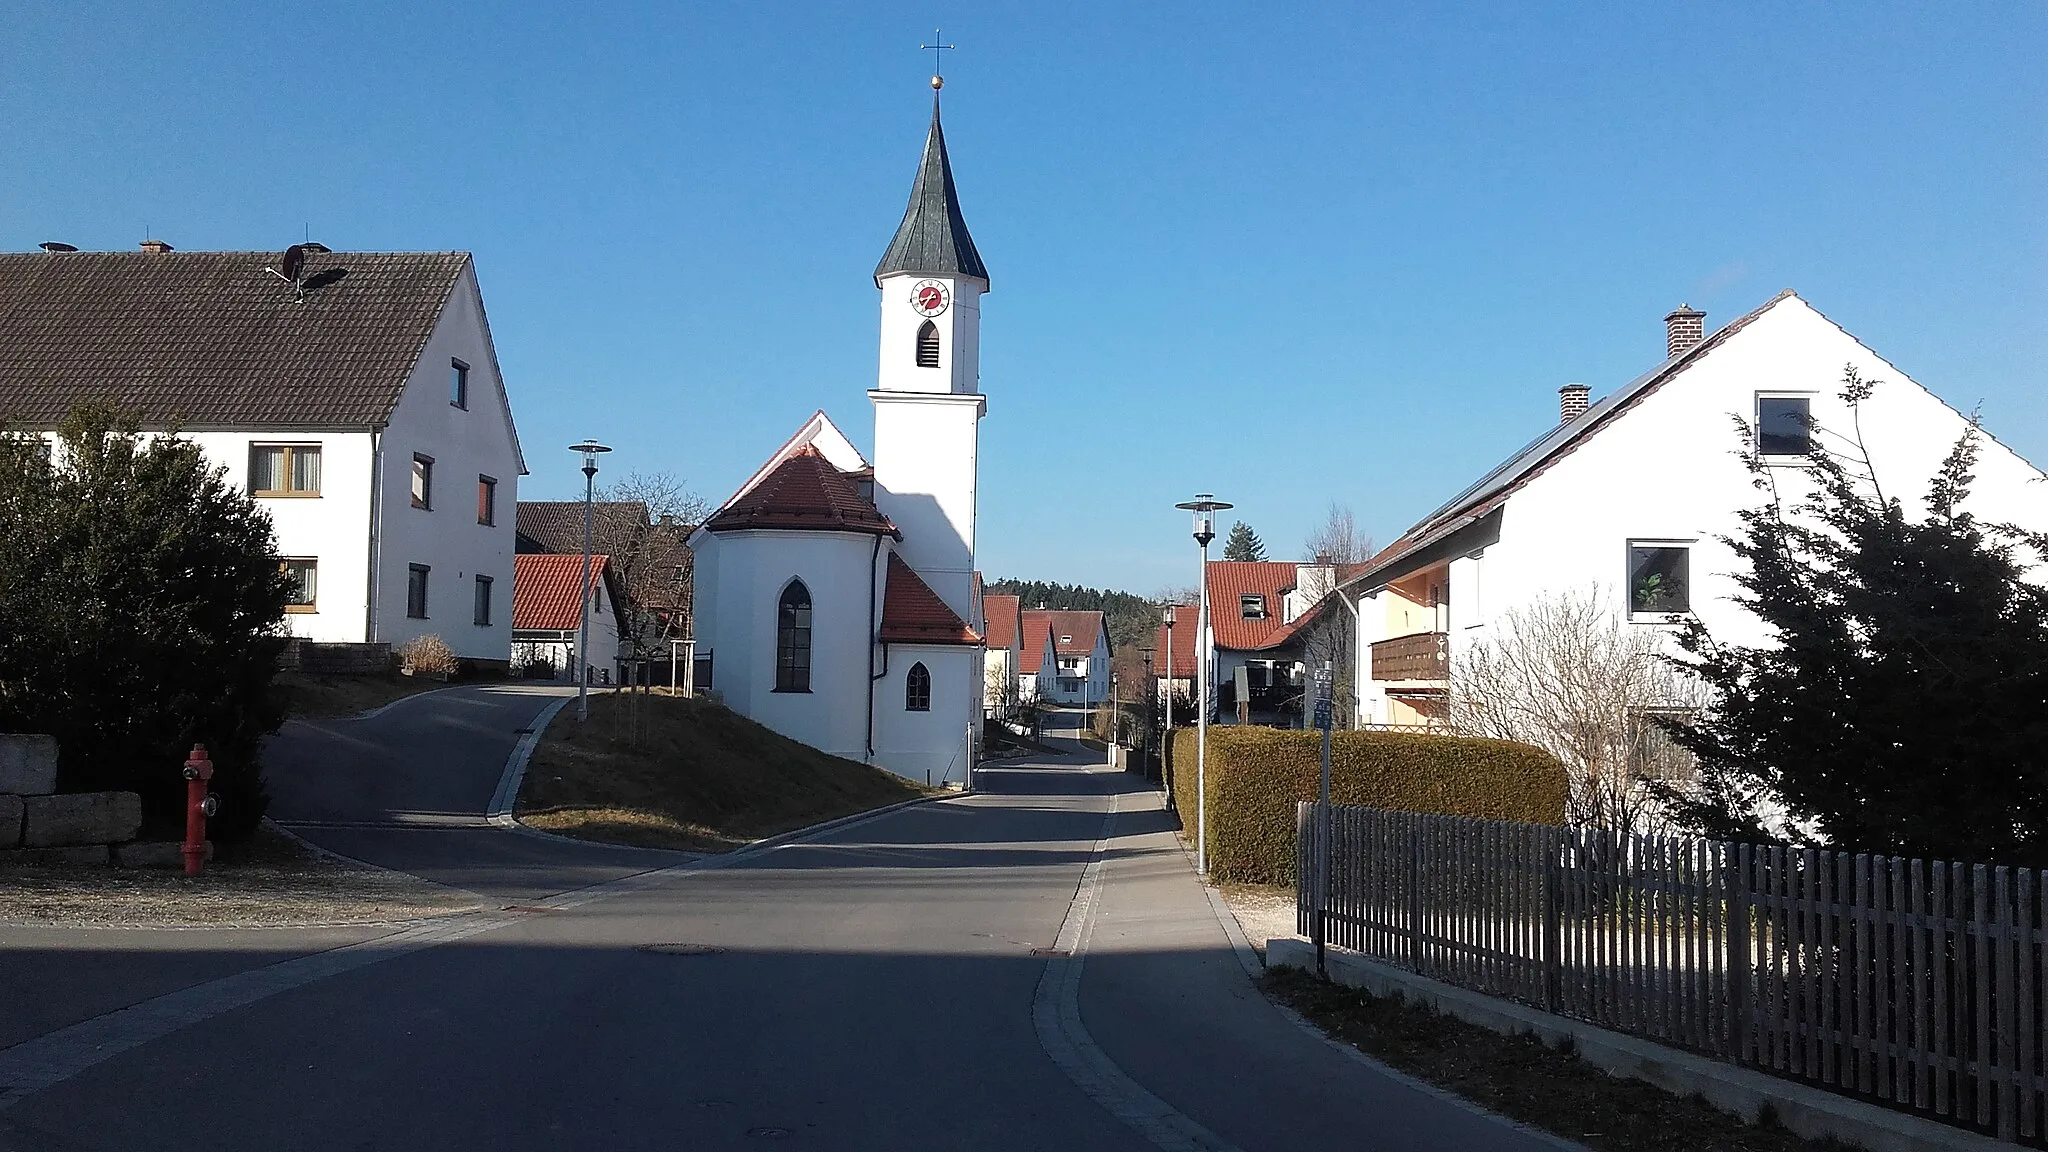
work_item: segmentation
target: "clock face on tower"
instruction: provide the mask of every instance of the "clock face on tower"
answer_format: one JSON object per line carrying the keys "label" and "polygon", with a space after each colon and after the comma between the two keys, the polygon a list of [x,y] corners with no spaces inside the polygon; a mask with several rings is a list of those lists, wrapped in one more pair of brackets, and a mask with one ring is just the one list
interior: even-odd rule
{"label": "clock face on tower", "polygon": [[935,280],[922,280],[912,287],[911,302],[914,309],[920,314],[927,317],[935,317],[944,313],[950,304],[949,294],[945,285]]}

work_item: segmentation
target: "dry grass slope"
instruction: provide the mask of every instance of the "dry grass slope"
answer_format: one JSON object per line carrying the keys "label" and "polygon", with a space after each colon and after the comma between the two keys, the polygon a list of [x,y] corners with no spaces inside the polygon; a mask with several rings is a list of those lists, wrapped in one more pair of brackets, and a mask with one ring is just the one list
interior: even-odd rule
{"label": "dry grass slope", "polygon": [[[919,797],[928,791],[881,770],[827,754],[780,735],[714,702],[660,695],[593,695],[588,725],[577,723],[572,705],[557,715],[528,766],[517,808],[519,820],[532,827],[578,838],[689,851],[719,852],[797,828]],[[638,740],[632,738],[634,707],[638,708]]]}

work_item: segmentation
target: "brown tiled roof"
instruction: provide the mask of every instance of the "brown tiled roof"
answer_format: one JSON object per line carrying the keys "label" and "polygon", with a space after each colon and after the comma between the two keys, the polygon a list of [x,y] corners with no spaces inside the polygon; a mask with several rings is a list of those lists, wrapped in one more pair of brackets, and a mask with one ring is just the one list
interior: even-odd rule
{"label": "brown tiled roof", "polygon": [[[1097,635],[1106,636],[1103,614],[1099,611],[1034,609],[1024,611],[1022,615],[1027,631],[1042,624],[1051,631],[1056,652],[1060,654],[1085,656],[1092,653]],[[1071,638],[1062,642],[1061,637]]]}
{"label": "brown tiled roof", "polygon": [[278,252],[0,253],[0,418],[32,426],[54,425],[82,400],[109,399],[137,409],[148,423],[178,422],[190,427],[370,426],[387,421],[455,284],[471,260],[467,253],[328,253],[308,256],[302,278],[309,287],[300,303],[290,286],[265,270],[279,263]]}
{"label": "brown tiled roof", "polygon": [[880,631],[880,640],[890,643],[977,645],[983,641],[896,553],[891,552],[888,559],[886,585]]}
{"label": "brown tiled roof", "polygon": [[712,532],[765,528],[863,532],[901,538],[899,530],[862,492],[854,475],[837,470],[814,446],[805,445],[786,457],[773,471],[727,505],[704,526]]}
{"label": "brown tiled roof", "polygon": [[[1297,565],[1292,562],[1271,562],[1211,561],[1208,570],[1211,622],[1215,645],[1218,649],[1253,650],[1269,647],[1284,640],[1293,629],[1284,619],[1284,591],[1295,586]],[[1260,619],[1244,619],[1241,609],[1241,596],[1255,594],[1264,597],[1265,617]]]}
{"label": "brown tiled roof", "polygon": [[[582,555],[520,554],[515,556],[513,628],[522,631],[571,631],[580,628]],[[591,588],[609,579],[608,557],[594,554],[591,558]]]}
{"label": "brown tiled roof", "polygon": [[[625,558],[613,567],[627,571],[618,578],[631,580],[634,601],[641,607],[652,609],[685,608],[689,593],[693,556],[686,542],[692,526],[651,524],[646,503],[637,501],[592,503],[592,548]],[[585,508],[582,501],[519,501],[516,513],[516,546],[519,553],[582,554]]]}
{"label": "brown tiled roof", "polygon": [[1019,597],[1013,595],[985,594],[983,598],[983,610],[988,646],[992,649],[1009,649],[1017,646],[1021,627],[1021,613]]}
{"label": "brown tiled roof", "polygon": [[1036,674],[1042,669],[1046,661],[1047,649],[1054,644],[1052,628],[1048,612],[1029,610],[1021,613],[1020,673]]}

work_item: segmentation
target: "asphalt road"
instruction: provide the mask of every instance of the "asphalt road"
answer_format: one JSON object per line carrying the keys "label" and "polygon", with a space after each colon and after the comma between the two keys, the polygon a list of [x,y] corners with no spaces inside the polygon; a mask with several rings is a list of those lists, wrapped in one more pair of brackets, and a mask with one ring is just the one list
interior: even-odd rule
{"label": "asphalt road", "polygon": [[[96,1014],[0,1049],[0,1148],[81,1149],[752,1149],[767,1145],[839,1149],[1515,1149],[1556,1147],[1337,1051],[1260,997],[1177,844],[1156,792],[1078,757],[982,770],[977,793],[908,808],[713,867],[628,853],[607,867],[581,860],[581,847],[524,837],[542,887],[583,868],[610,880],[540,901],[541,909],[254,956],[167,935],[67,940],[60,949],[92,981],[91,956],[119,949],[126,972],[176,973],[98,997]],[[369,762],[278,788],[287,814],[345,801],[372,819],[425,809],[382,787]],[[440,725],[496,732],[483,710],[516,720],[527,703],[450,695],[390,727],[421,749],[417,772],[462,741]],[[330,828],[383,835],[372,848],[437,869],[457,868],[458,842],[416,839],[505,831]],[[51,970],[50,949],[0,933],[0,989],[24,961]],[[465,816],[472,791],[449,792],[442,815]]]}

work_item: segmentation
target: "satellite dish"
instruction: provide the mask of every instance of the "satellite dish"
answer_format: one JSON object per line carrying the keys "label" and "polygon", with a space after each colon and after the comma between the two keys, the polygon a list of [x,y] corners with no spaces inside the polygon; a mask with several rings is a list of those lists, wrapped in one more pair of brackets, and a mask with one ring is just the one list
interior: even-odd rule
{"label": "satellite dish", "polygon": [[78,251],[77,247],[71,244],[53,241],[42,242],[39,246],[43,251],[53,253],[68,253]]}
{"label": "satellite dish", "polygon": [[309,254],[326,254],[331,253],[332,249],[322,243],[309,241],[297,246]]}
{"label": "satellite dish", "polygon": [[306,257],[306,246],[302,244],[294,244],[283,252],[280,264],[280,271],[283,277],[296,285],[300,281]]}

